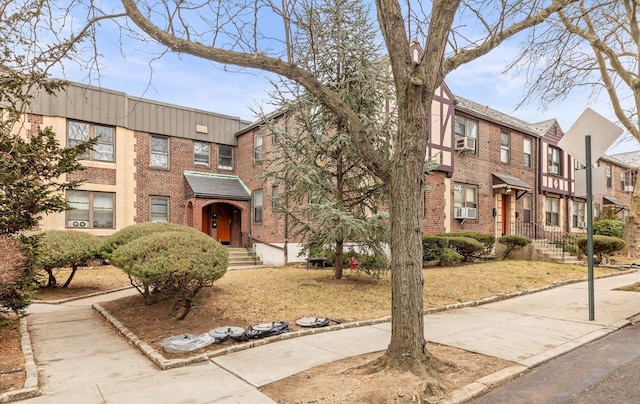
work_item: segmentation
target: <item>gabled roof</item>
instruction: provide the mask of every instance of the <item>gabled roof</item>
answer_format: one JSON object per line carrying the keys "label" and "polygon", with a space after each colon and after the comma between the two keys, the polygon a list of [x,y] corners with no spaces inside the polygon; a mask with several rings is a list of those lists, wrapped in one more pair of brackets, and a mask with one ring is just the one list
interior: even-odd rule
{"label": "gabled roof", "polygon": [[541,137],[543,134],[529,123],[501,112],[492,109],[487,106],[480,104],[460,96],[454,95],[457,102],[455,109],[474,116],[518,131],[524,133],[538,137]]}
{"label": "gabled roof", "polygon": [[534,131],[538,132],[540,136],[544,136],[551,128],[557,121],[556,120],[556,119],[551,119],[529,125]]}
{"label": "gabled roof", "polygon": [[188,171],[184,171],[184,176],[187,183],[196,198],[239,200],[247,201],[251,199],[251,194],[248,188],[239,177],[231,175],[216,174]]}
{"label": "gabled roof", "polygon": [[631,151],[633,152],[620,153],[611,155],[607,155],[603,156],[603,158],[611,160],[614,162],[619,162],[623,164],[627,165],[633,168],[638,168],[640,165],[640,151]]}

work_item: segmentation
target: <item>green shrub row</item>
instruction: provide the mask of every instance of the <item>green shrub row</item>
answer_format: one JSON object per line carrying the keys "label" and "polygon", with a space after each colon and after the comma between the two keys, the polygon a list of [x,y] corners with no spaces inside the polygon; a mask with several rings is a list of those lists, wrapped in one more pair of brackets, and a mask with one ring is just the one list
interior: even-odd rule
{"label": "green shrub row", "polygon": [[[599,262],[607,262],[610,255],[625,248],[626,242],[620,238],[608,236],[594,235],[593,238],[593,252],[595,256],[597,256]],[[587,253],[587,237],[583,236],[578,238],[576,242],[581,251],[586,255]]]}
{"label": "green shrub row", "polygon": [[493,249],[495,241],[494,236],[485,234],[477,233],[462,232],[460,233],[449,233],[432,236],[431,235],[423,236],[422,242],[423,252],[423,261],[427,262],[432,261],[437,261],[442,265],[448,265],[462,261],[470,261],[481,256],[490,254]]}

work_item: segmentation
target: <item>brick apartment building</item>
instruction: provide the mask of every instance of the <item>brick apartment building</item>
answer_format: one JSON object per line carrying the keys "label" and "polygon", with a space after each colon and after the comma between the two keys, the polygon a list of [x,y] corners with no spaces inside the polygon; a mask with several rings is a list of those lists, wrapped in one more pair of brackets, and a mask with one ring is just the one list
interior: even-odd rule
{"label": "brick apartment building", "polygon": [[[100,135],[100,144],[82,161],[87,170],[71,175],[86,180],[79,189],[66,194],[73,211],[45,216],[40,229],[79,229],[101,236],[107,236],[130,224],[152,221],[164,221],[185,224],[199,229],[226,245],[252,247],[266,264],[273,265],[299,260],[300,240],[289,240],[286,218],[273,210],[274,202],[285,195],[283,187],[265,180],[262,174],[268,150],[274,147],[262,120],[251,123],[229,116],[131,97],[123,93],[72,83],[61,95],[40,95],[33,104],[25,126],[27,133],[40,125],[52,127],[63,145]],[[555,120],[531,124],[453,94],[444,84],[437,92],[432,105],[431,132],[427,154],[438,166],[427,176],[422,230],[426,234],[465,231],[481,232],[495,235],[514,234],[533,226],[552,227],[564,232],[582,231],[586,220],[584,199],[575,194],[576,162],[556,145],[564,133]],[[626,217],[637,175],[636,165],[608,155],[598,162],[606,171],[604,193],[594,196],[594,214],[609,206],[621,217]],[[283,120],[283,114],[270,117]]]}

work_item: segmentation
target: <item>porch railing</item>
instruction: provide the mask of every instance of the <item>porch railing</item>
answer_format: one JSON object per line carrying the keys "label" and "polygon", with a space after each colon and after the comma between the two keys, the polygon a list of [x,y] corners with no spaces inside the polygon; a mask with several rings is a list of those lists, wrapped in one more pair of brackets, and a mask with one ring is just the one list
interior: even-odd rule
{"label": "porch railing", "polygon": [[530,238],[539,246],[543,247],[547,250],[562,257],[564,263],[566,249],[565,248],[567,241],[567,233],[556,227],[533,222],[527,223],[520,221],[514,222],[509,222],[506,227],[506,232],[504,232],[505,228],[502,223],[498,222],[498,228],[502,235],[515,235],[524,236]]}

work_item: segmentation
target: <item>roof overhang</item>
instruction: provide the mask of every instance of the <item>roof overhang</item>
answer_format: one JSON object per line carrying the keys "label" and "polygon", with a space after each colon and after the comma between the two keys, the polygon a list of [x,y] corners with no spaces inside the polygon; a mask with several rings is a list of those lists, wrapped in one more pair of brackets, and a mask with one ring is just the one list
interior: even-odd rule
{"label": "roof overhang", "polygon": [[628,208],[628,206],[624,204],[624,203],[613,197],[607,196],[603,196],[603,205],[607,206],[611,206],[612,204],[615,208],[619,208],[618,209],[616,213]]}
{"label": "roof overhang", "polygon": [[507,193],[513,190],[516,194],[516,199],[518,199],[528,192],[532,190],[531,186],[520,179],[509,175],[497,173],[492,173],[493,177],[493,189],[503,191]]}
{"label": "roof overhang", "polygon": [[187,185],[191,190],[196,198],[237,200],[248,201],[251,199],[251,192],[238,176],[188,171],[183,172]]}

